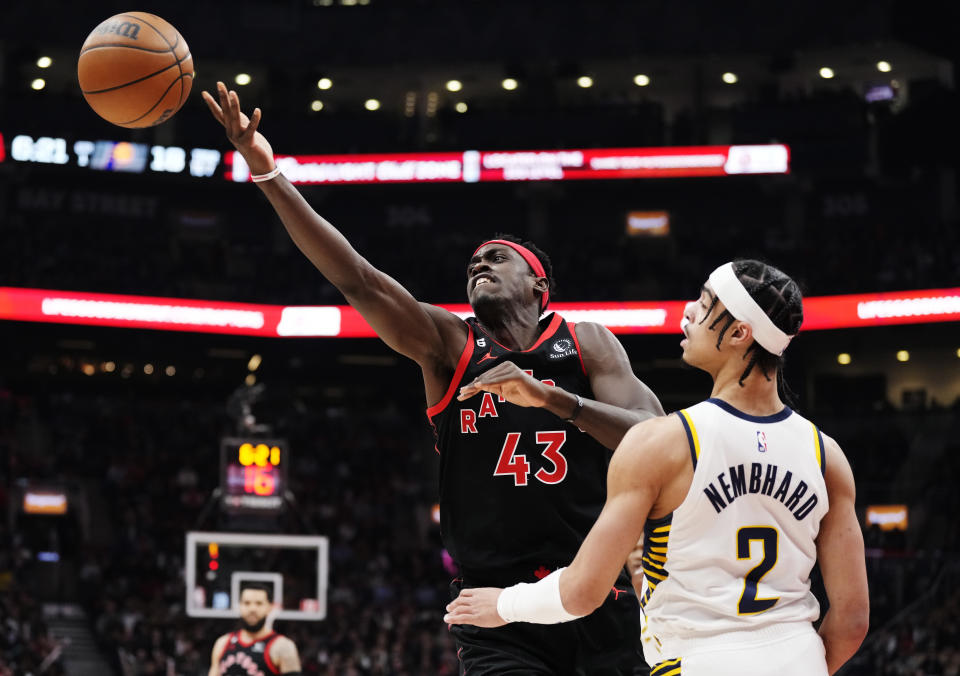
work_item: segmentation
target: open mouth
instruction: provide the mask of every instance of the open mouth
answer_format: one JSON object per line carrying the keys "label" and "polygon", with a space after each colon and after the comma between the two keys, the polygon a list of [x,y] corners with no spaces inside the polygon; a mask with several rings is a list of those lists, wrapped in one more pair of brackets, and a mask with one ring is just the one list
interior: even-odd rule
{"label": "open mouth", "polygon": [[492,277],[484,274],[480,274],[475,280],[473,285],[475,289],[482,285],[491,283],[494,281]]}

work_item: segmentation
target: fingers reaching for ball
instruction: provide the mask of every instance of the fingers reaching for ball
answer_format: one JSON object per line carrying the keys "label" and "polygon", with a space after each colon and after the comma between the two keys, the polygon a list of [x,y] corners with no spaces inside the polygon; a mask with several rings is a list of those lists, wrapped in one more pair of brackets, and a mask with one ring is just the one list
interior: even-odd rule
{"label": "fingers reaching for ball", "polygon": [[243,157],[254,174],[263,174],[271,172],[275,165],[271,146],[258,130],[263,115],[259,108],[254,109],[249,117],[242,112],[237,91],[229,90],[223,82],[217,82],[217,98],[205,91],[201,95],[214,118],[224,127],[227,137],[231,143]]}
{"label": "fingers reaching for ball", "polygon": [[201,91],[201,97],[207,105],[215,119],[222,125],[224,125],[224,119],[223,112],[220,106],[207,91]]}

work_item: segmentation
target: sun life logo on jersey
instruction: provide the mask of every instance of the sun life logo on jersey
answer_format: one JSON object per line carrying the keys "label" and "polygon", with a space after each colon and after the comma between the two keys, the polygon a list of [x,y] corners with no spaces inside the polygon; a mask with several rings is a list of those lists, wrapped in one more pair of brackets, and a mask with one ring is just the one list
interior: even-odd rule
{"label": "sun life logo on jersey", "polygon": [[558,359],[566,357],[576,353],[576,351],[573,347],[572,341],[568,339],[557,339],[552,346],[553,353],[549,354],[549,359]]}
{"label": "sun life logo on jersey", "polygon": [[765,434],[761,431],[757,429],[757,450],[762,453],[768,450]]}

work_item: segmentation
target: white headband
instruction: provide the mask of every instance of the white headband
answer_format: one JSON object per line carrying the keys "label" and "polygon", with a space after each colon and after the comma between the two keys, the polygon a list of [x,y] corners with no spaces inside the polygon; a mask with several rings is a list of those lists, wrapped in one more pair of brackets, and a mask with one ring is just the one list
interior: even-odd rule
{"label": "white headband", "polygon": [[769,352],[776,355],[782,355],[792,338],[776,326],[769,317],[749,294],[736,275],[731,262],[719,267],[710,274],[709,280],[717,297],[722,301],[727,310],[734,318],[752,326],[754,340]]}

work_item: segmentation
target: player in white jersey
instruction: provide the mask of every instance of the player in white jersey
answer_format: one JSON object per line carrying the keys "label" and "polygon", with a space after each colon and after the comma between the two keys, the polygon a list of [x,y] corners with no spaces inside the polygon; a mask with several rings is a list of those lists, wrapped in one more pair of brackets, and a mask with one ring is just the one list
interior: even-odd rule
{"label": "player in white jersey", "polygon": [[[630,551],[643,535],[645,589],[641,600],[647,620],[643,645],[652,676],[820,676],[836,672],[856,651],[866,634],[869,611],[863,540],[854,509],[855,486],[850,466],[839,446],[812,423],[785,406],[778,395],[783,353],[802,323],[802,299],[796,283],[774,267],[748,259],[723,265],[711,274],[696,303],[689,303],[684,313],[683,359],[713,376],[711,398],[677,414],[640,423],[621,442],[609,467],[607,504],[572,563],[537,582],[502,589],[467,589],[448,606],[447,622],[495,627],[514,620],[541,623],[564,622],[590,613],[604,600]],[[830,605],[817,632],[811,624],[820,617],[820,607],[810,591],[810,571],[818,561]]]}

